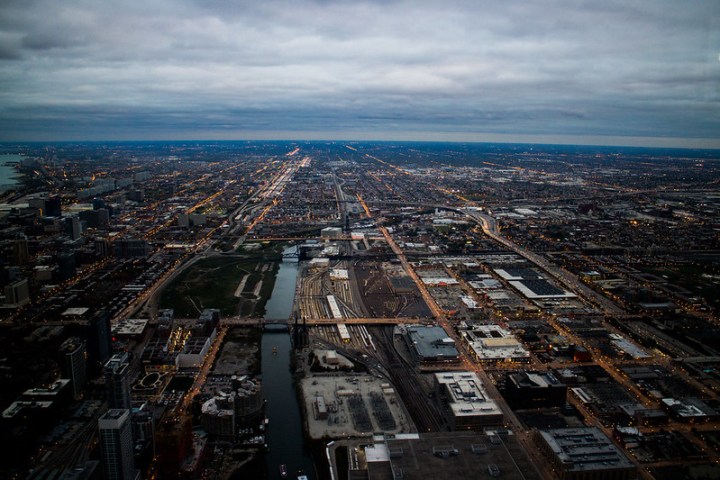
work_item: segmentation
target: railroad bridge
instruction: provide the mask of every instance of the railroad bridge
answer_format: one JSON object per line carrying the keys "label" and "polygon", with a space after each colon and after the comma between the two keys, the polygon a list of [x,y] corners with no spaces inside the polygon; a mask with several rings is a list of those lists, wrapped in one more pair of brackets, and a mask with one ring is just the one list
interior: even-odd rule
{"label": "railroad bridge", "polygon": [[[394,317],[392,318],[344,318],[340,319],[330,318],[317,318],[297,320],[298,325],[314,326],[315,325],[357,324],[366,325],[382,325],[415,324],[426,323],[428,319],[423,319],[411,317]],[[263,319],[259,318],[237,317],[221,318],[221,325],[226,326],[250,326],[276,330],[289,329],[295,322],[295,318]]]}

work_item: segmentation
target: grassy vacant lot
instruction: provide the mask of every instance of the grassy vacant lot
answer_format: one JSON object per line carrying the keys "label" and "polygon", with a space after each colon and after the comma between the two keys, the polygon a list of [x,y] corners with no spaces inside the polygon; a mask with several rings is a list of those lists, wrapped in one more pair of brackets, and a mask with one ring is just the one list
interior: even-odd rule
{"label": "grassy vacant lot", "polygon": [[[261,317],[264,313],[264,306],[272,291],[282,252],[282,244],[270,244],[256,250],[234,255],[224,255],[200,260],[183,272],[164,290],[160,302],[161,308],[174,308],[176,317],[185,318],[195,318],[204,308],[219,308],[224,316],[240,315]],[[238,286],[244,280],[242,291],[237,292]]]}

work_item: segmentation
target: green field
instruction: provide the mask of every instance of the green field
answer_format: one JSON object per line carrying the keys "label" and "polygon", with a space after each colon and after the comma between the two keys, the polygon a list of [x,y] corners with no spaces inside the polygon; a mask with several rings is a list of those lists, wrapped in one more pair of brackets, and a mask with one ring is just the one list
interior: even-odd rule
{"label": "green field", "polygon": [[[212,257],[198,261],[183,272],[164,289],[160,301],[160,308],[171,308],[175,310],[175,317],[194,318],[205,308],[219,308],[223,316],[239,315],[249,317],[262,317],[264,313],[264,306],[271,294],[281,258],[283,244],[265,245],[260,249],[245,253]],[[244,287],[237,293],[240,282],[244,281]]]}

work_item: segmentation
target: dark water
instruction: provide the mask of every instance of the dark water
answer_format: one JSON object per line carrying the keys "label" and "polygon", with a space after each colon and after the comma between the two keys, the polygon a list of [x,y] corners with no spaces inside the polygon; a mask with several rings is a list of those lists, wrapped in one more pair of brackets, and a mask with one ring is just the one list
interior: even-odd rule
{"label": "dark water", "polygon": [[[288,332],[269,332],[262,334],[262,357],[261,362],[264,396],[267,401],[266,414],[270,421],[266,437],[270,451],[264,456],[268,479],[280,479],[279,465],[286,464],[288,472],[288,479],[295,479],[297,470],[303,469],[312,480],[314,476],[313,462],[304,448],[304,441],[301,410],[299,406],[290,368],[291,342]],[[266,305],[266,319],[288,318],[291,314],[294,297],[298,265],[296,261],[285,260],[281,265],[271,297]],[[272,353],[275,346],[276,354]]]}
{"label": "dark water", "polygon": [[19,183],[20,173],[12,166],[7,164],[7,162],[18,162],[26,157],[18,155],[0,155],[0,191],[4,191]]}

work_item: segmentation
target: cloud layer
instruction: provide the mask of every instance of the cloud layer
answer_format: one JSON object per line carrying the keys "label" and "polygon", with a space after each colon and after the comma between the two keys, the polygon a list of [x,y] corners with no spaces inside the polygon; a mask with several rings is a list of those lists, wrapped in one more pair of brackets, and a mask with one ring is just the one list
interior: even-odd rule
{"label": "cloud layer", "polygon": [[0,7],[0,139],[11,140],[210,138],[288,137],[319,138],[448,138],[480,140],[494,136],[604,138],[611,142],[621,137],[671,138],[687,145],[712,145],[720,128],[720,4],[716,1],[512,1],[338,0],[294,1],[166,0],[110,2],[83,0],[5,0]]}

